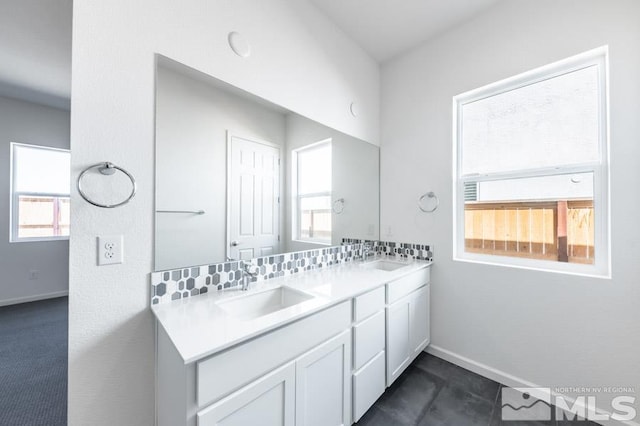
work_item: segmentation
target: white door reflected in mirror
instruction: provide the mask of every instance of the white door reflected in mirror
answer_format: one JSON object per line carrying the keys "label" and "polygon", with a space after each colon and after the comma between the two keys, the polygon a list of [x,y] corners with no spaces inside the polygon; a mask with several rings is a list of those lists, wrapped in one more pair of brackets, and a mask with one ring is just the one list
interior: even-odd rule
{"label": "white door reflected in mirror", "polygon": [[227,258],[247,260],[252,258],[280,252],[279,230],[280,212],[279,202],[280,196],[280,150],[277,145],[262,141],[255,141],[228,133],[229,176],[227,192],[229,209],[228,218],[228,247]]}

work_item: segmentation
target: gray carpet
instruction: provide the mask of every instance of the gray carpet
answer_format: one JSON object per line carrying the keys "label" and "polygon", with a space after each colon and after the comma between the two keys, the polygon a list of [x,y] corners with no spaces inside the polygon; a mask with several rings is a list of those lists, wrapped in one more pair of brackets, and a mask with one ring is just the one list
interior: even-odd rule
{"label": "gray carpet", "polygon": [[68,302],[67,297],[59,298],[4,307],[0,307],[0,426],[61,426],[67,424],[67,378]]}

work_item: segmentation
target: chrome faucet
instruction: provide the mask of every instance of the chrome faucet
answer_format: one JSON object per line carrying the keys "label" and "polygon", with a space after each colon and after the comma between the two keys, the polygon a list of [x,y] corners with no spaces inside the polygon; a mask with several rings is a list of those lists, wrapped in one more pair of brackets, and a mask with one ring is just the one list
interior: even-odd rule
{"label": "chrome faucet", "polygon": [[244,291],[248,290],[251,281],[258,276],[258,267],[253,265],[249,262],[241,261],[239,265],[242,272],[242,283],[241,290]]}
{"label": "chrome faucet", "polygon": [[372,249],[373,248],[371,244],[369,243],[364,243],[363,246],[363,256],[362,254],[363,261],[366,261],[369,256]]}

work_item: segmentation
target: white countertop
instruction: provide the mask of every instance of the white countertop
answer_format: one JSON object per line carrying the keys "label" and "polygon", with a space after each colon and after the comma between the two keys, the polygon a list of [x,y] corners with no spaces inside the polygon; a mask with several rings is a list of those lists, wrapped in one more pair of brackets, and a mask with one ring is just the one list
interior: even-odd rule
{"label": "white countertop", "polygon": [[[284,277],[251,283],[249,291],[231,290],[210,292],[206,294],[152,306],[152,310],[158,321],[164,329],[186,364],[190,363],[282,326],[386,284],[414,271],[430,266],[431,261],[417,260],[402,261],[378,258],[368,261],[387,260],[407,265],[393,271],[384,271],[368,267],[361,261],[348,262],[325,268],[303,272]],[[286,286],[310,294],[313,298],[293,306],[250,320],[243,320],[230,314],[217,304],[221,301],[236,297],[240,297],[281,286]]]}

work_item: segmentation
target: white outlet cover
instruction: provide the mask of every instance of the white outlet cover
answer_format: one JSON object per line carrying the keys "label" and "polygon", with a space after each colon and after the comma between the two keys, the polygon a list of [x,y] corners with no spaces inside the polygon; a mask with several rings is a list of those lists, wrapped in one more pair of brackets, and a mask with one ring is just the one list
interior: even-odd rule
{"label": "white outlet cover", "polygon": [[97,262],[99,266],[123,263],[123,235],[114,235],[112,236],[101,236],[97,238]]}

